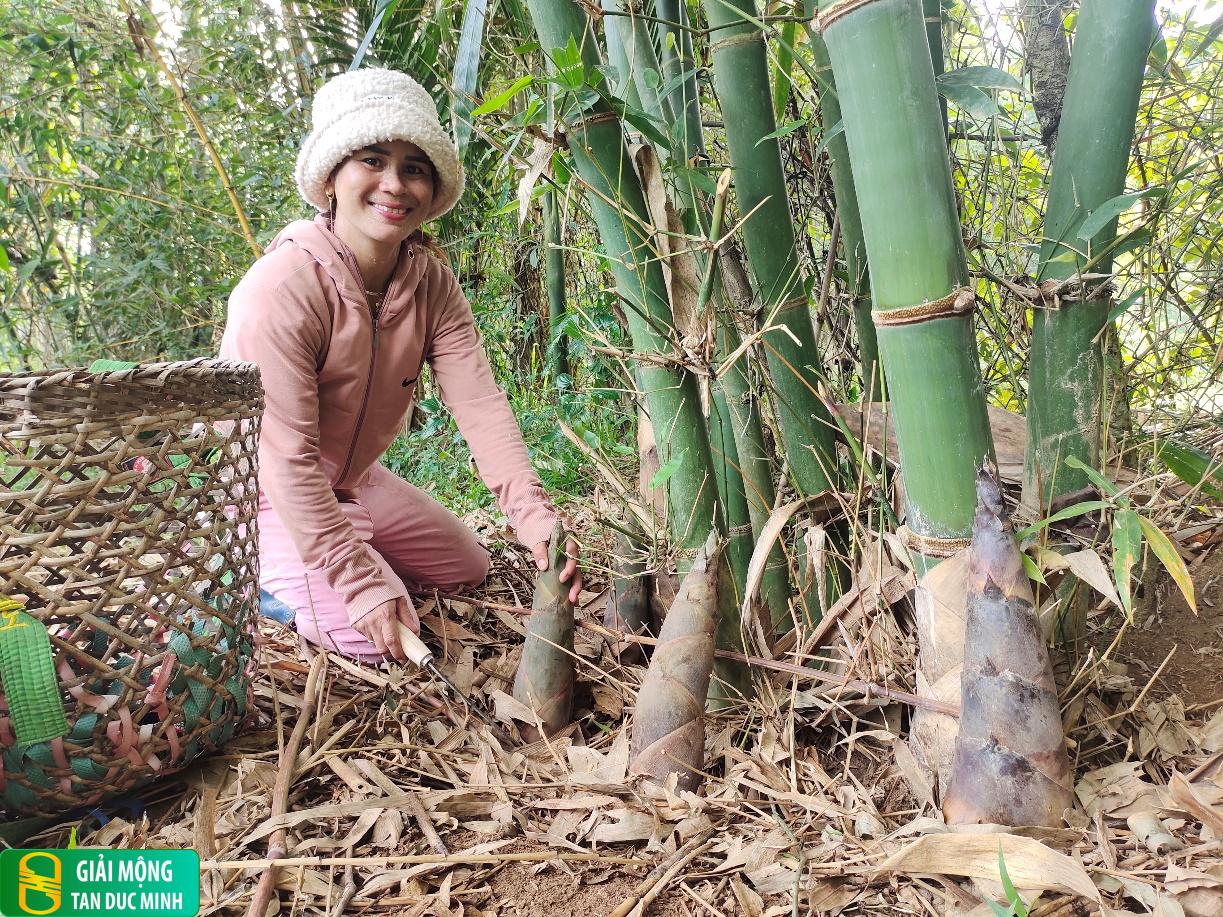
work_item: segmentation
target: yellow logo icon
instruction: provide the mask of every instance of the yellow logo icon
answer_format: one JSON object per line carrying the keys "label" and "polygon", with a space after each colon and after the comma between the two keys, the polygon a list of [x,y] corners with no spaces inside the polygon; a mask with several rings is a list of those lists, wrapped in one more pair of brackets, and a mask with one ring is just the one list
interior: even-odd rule
{"label": "yellow logo icon", "polygon": [[[53,854],[41,851],[35,851],[27,854],[20,859],[18,865],[18,905],[25,913],[33,915],[45,915],[57,911],[61,906],[62,868],[60,858]],[[48,907],[36,907],[35,903],[50,902]],[[36,866],[39,861],[49,861]],[[34,895],[34,904],[30,901]]]}

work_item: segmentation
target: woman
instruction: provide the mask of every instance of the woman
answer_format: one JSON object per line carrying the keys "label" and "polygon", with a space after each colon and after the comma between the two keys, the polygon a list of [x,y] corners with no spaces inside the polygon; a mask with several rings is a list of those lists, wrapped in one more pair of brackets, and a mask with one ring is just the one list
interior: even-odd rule
{"label": "woman", "polygon": [[[397,621],[420,630],[407,585],[446,588],[478,585],[487,575],[489,555],[463,523],[439,503],[377,463],[403,425],[425,360],[486,481],[540,569],[548,566],[547,541],[557,516],[532,467],[508,401],[492,377],[469,306],[450,269],[426,247],[420,226],[452,209],[463,191],[463,176],[457,150],[441,125],[430,95],[412,77],[390,70],[368,69],[336,76],[319,90],[312,107],[313,128],[300,149],[295,175],[300,193],[320,211],[313,221],[297,221],[283,229],[232,292],[220,357],[258,363],[267,400],[260,441],[260,587],[293,610],[298,632],[309,641],[365,661],[405,658],[396,633]],[[562,576],[575,600],[582,585],[572,539]]]}

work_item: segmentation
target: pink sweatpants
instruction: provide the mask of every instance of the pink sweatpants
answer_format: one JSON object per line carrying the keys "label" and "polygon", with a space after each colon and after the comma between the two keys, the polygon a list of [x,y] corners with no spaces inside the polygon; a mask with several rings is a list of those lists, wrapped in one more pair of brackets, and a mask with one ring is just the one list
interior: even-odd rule
{"label": "pink sweatpants", "polygon": [[[366,485],[352,493],[340,505],[359,537],[369,545],[383,566],[387,582],[402,590],[402,596],[409,601],[407,586],[452,589],[480,584],[489,570],[489,554],[460,519],[428,495],[380,465],[373,466]],[[343,599],[328,586],[320,572],[307,570],[283,524],[261,492],[259,518],[260,587],[294,610],[297,632],[308,641],[362,661],[377,662],[385,658],[365,636],[351,627]]]}

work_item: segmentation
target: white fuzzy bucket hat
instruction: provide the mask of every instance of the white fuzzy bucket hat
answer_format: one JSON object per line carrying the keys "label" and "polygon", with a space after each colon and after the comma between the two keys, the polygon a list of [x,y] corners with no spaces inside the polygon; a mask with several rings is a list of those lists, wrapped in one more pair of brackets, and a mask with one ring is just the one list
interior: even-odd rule
{"label": "white fuzzy bucket hat", "polygon": [[434,166],[436,182],[433,205],[426,222],[442,215],[454,207],[463,191],[464,177],[457,150],[450,136],[441,126],[435,103],[428,93],[415,79],[399,71],[371,68],[344,73],[333,78],[320,88],[312,102],[312,130],[303,143],[298,156],[295,173],[298,188],[304,199],[321,211],[329,208],[324,185],[334,169],[352,152],[381,141],[402,140],[415,144],[426,154]]}

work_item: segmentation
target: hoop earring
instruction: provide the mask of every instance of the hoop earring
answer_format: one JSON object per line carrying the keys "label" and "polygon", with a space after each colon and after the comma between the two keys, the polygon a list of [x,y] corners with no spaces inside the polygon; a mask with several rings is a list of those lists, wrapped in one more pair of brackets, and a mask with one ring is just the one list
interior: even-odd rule
{"label": "hoop earring", "polygon": [[331,219],[334,224],[336,214],[335,205],[335,198],[334,191],[328,190],[327,192],[328,208]]}

